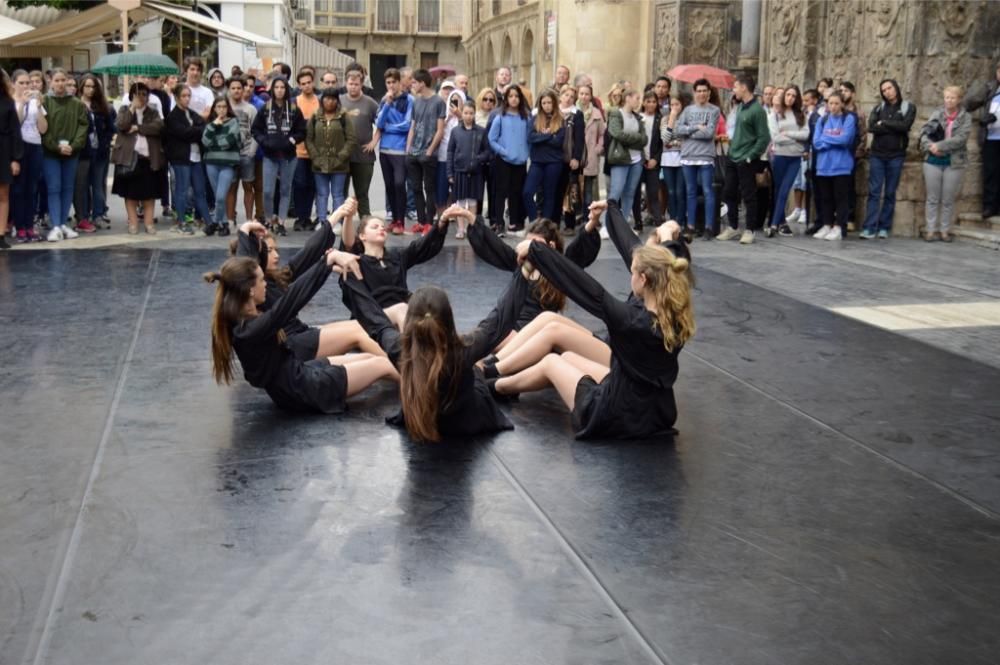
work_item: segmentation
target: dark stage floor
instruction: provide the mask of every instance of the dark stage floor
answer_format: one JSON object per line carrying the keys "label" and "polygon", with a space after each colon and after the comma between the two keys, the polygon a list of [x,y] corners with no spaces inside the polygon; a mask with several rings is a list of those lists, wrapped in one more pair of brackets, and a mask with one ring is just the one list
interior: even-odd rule
{"label": "dark stage floor", "polygon": [[[1000,663],[1000,465],[997,460],[1000,372],[994,367],[707,269],[698,270],[698,336],[683,354],[677,390],[680,434],[675,443],[574,442],[567,414],[553,391],[527,396],[508,410],[517,429],[492,438],[439,446],[416,446],[381,421],[396,405],[392,387],[373,388],[355,399],[344,417],[291,417],[278,412],[263,393],[242,385],[219,389],[209,372],[208,318],[213,292],[199,276],[220,263],[220,252],[126,249],[73,252],[21,252],[0,256],[0,328],[3,332],[0,445],[0,663],[116,664],[356,663],[794,665]],[[474,260],[469,248],[452,247],[411,274],[411,286],[434,281],[449,288],[461,328],[486,314],[507,276]],[[315,323],[345,316],[338,287],[331,281],[302,318]],[[607,250],[590,271],[623,293],[629,282],[620,261]],[[596,328],[596,322],[573,307],[569,313]]]}

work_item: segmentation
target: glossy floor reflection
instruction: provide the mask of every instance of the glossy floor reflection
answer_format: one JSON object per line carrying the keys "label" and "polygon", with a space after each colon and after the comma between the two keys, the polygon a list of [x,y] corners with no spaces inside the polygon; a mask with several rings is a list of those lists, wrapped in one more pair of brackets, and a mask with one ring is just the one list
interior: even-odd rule
{"label": "glossy floor reflection", "polygon": [[[437,446],[416,446],[381,420],[396,407],[391,387],[374,388],[357,397],[344,417],[285,416],[249,386],[216,387],[209,373],[208,316],[213,291],[199,277],[220,261],[217,252],[124,250],[0,255],[0,315],[6,351],[0,385],[4,413],[0,451],[0,663],[457,663],[884,664],[995,663],[1000,649],[1000,473],[996,443],[999,370],[702,268],[698,273],[698,339],[684,352],[678,391],[680,435],[675,442],[577,442],[554,392],[524,397],[508,411],[517,429],[494,437]],[[449,287],[460,327],[473,326],[506,283],[506,275],[476,262],[467,248],[452,248],[411,274],[411,285],[432,282]],[[332,281],[302,318],[317,323],[345,316]],[[622,293],[629,283],[619,260],[606,251],[590,271]],[[570,314],[596,328],[596,321],[572,308]]]}

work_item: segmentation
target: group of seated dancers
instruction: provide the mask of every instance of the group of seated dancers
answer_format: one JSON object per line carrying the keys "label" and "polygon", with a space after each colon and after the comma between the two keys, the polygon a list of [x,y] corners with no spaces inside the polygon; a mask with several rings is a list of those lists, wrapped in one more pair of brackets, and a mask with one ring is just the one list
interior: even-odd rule
{"label": "group of seated dancers", "polygon": [[[655,228],[644,244],[633,232],[615,201],[593,203],[585,230],[564,249],[557,226],[547,219],[536,222],[515,249],[507,245],[475,213],[455,205],[447,209],[429,233],[400,248],[387,248],[385,220],[371,216],[355,225],[357,202],[351,198],[318,227],[302,249],[282,267],[275,238],[258,222],[243,223],[220,270],[204,276],[217,286],[212,318],[212,368],[217,383],[230,383],[234,376],[234,352],[250,385],[264,389],[278,407],[295,411],[341,413],[347,399],[379,380],[398,381],[401,411],[387,422],[404,427],[414,440],[428,442],[513,428],[497,405],[522,393],[554,387],[570,411],[577,438],[647,438],[672,434],[677,412],[672,388],[678,374],[678,354],[695,330],[691,298],[690,256],[674,221]],[[468,238],[477,256],[513,276],[493,310],[469,334],[458,334],[447,292],[433,285],[408,291],[407,270],[439,254],[451,220],[468,222]],[[602,216],[610,237],[630,272],[631,294],[623,301],[613,296],[584,269],[598,257]],[[311,328],[297,317],[333,272],[338,273],[344,301],[353,319]],[[605,323],[608,335],[603,339],[561,313],[568,298]],[[335,248],[334,226],[343,225],[340,249]]]}

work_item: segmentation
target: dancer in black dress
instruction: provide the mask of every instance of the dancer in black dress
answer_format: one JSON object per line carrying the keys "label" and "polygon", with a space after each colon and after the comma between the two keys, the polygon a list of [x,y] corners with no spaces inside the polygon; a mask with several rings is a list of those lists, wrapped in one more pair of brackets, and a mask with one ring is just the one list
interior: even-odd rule
{"label": "dancer in black dress", "polygon": [[[611,359],[609,368],[572,352],[545,355],[538,363],[515,375],[497,379],[492,388],[499,394],[519,393],[554,386],[571,411],[576,437],[644,438],[672,433],[677,413],[672,387],[678,374],[677,355],[696,330],[690,298],[689,263],[658,243],[643,245],[635,238],[630,263],[632,293],[626,301],[616,299],[583,270],[541,242],[526,239],[517,248],[518,258],[528,263],[590,313],[602,319],[608,328]],[[609,219],[614,215],[624,219],[616,204],[608,208]]]}
{"label": "dancer in black dress", "polygon": [[518,271],[495,309],[469,334],[458,336],[448,295],[438,287],[422,287],[412,294],[401,332],[396,329],[370,291],[348,274],[342,282],[354,315],[380,344],[400,371],[401,412],[387,422],[404,427],[416,441],[439,441],[445,437],[462,437],[508,429],[513,427],[497,406],[481,372],[474,364],[511,331],[528,291],[527,281]]}
{"label": "dancer in black dress", "polygon": [[[411,294],[407,285],[407,271],[414,266],[430,260],[442,250],[446,236],[448,222],[460,208],[452,206],[440,216],[439,222],[430,225],[430,231],[403,248],[386,248],[387,229],[384,220],[377,217],[370,217],[362,221],[357,234],[353,224],[345,223],[341,248],[358,255],[364,282],[376,301],[385,311],[386,316],[400,330],[406,315],[407,303]],[[351,291],[344,290],[344,304],[353,311],[353,306],[349,301]]]}
{"label": "dancer in black dress", "polygon": [[252,386],[264,389],[278,407],[293,411],[339,413],[345,409],[345,399],[383,378],[398,380],[398,374],[387,358],[363,354],[319,359],[301,362],[286,345],[283,328],[290,324],[326,281],[332,270],[359,272],[356,257],[348,253],[332,250],[306,270],[268,310],[261,312],[257,308],[266,302],[267,288],[263,270],[255,259],[244,257],[230,257],[219,271],[203,275],[208,283],[218,283],[212,318],[212,352],[214,377],[218,383],[231,383],[234,373],[232,352],[238,357],[246,379]]}
{"label": "dancer in black dress", "polygon": [[[350,223],[357,207],[357,200],[350,199],[333,213],[329,219],[321,221],[302,249],[295,253],[284,267],[279,266],[280,256],[275,238],[262,224],[253,221],[244,223],[231,247],[231,254],[256,259],[264,272],[267,290],[265,302],[259,309],[266,311],[284,294],[290,284],[334,246],[335,240],[332,226],[339,222]],[[286,343],[298,359],[303,361],[340,355],[355,349],[384,357],[384,352],[368,335],[356,320],[338,321],[315,327],[307,325],[295,317],[284,328]]]}

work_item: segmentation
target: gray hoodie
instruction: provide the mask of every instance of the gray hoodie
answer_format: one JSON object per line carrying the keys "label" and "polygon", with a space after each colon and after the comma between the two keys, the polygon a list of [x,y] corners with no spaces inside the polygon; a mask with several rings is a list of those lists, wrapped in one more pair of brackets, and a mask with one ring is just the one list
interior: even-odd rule
{"label": "gray hoodie", "polygon": [[[681,150],[681,159],[713,163],[716,154],[714,141],[717,124],[721,113],[718,107],[711,104],[700,106],[692,104],[685,107],[677,119],[673,133],[682,139]],[[701,129],[699,125],[705,125],[705,129]]]}

